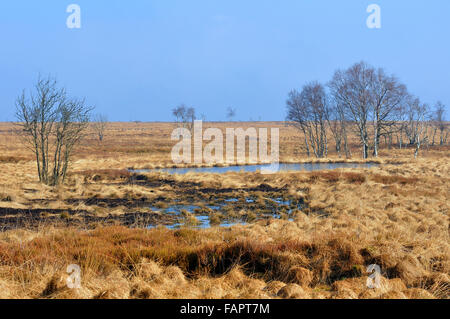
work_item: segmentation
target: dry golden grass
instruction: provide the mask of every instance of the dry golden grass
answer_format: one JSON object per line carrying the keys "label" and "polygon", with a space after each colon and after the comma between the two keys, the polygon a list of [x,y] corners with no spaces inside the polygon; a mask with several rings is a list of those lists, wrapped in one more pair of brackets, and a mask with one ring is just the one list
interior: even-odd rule
{"label": "dry golden grass", "polygon": [[[12,124],[0,122],[0,219],[12,218],[15,211],[41,210],[42,224],[3,231],[0,235],[0,298],[446,298],[450,297],[449,233],[450,163],[448,146],[425,148],[417,160],[413,160],[413,149],[381,149],[377,161],[384,165],[369,169],[345,169],[315,172],[294,172],[265,175],[246,173],[169,175],[161,173],[148,173],[139,177],[128,172],[127,168],[171,167],[170,151],[175,142],[169,140],[174,125],[169,123],[111,123],[103,143],[96,142],[93,133],[84,141],[74,159],[67,184],[56,188],[47,187],[37,182],[32,154],[14,137]],[[129,228],[121,226],[107,226],[97,221],[93,225],[81,224],[63,227],[84,212],[100,217],[150,212],[157,221],[165,217],[137,203],[151,202],[164,207],[183,197],[202,202],[226,196],[221,192],[228,189],[229,194],[241,200],[250,195],[256,198],[255,207],[263,206],[269,194],[304,202],[302,209],[294,213],[294,221],[268,219],[226,228],[168,230],[162,226],[155,229]],[[299,136],[295,130],[280,123],[250,123],[256,127],[280,127],[281,161],[286,162],[311,162],[298,150]],[[66,266],[77,263],[82,269],[82,289],[68,289],[65,284]],[[382,288],[366,289],[366,267],[371,264],[379,264],[383,273]],[[352,141],[353,159],[344,159],[331,152],[330,157],[321,161],[361,161],[356,137]],[[231,208],[225,213],[248,217],[249,221],[255,219],[258,212],[250,210],[235,211]],[[204,126],[233,127],[247,127],[249,123],[209,123]]]}

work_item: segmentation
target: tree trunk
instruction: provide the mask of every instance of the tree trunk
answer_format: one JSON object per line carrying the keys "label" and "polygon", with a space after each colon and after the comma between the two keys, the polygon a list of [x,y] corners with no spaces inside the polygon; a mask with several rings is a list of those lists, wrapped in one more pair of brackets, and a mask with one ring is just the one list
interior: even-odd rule
{"label": "tree trunk", "polygon": [[433,133],[432,142],[432,146],[436,145],[435,144],[435,138],[437,130],[437,128],[435,128]]}
{"label": "tree trunk", "polygon": [[417,158],[419,152],[420,146],[420,140],[419,138],[416,144],[416,147],[414,155],[415,159]]}
{"label": "tree trunk", "polygon": [[348,145],[347,133],[346,132],[345,125],[343,131],[344,144],[344,148],[346,156],[346,158],[350,158],[351,156],[351,152]]}
{"label": "tree trunk", "polygon": [[308,158],[309,156],[310,158],[310,151],[308,142],[305,130],[304,132],[304,136],[305,144]]}
{"label": "tree trunk", "polygon": [[378,140],[379,138],[378,133],[378,129],[376,124],[374,134],[374,148],[373,155],[374,157],[378,157]]}
{"label": "tree trunk", "polygon": [[366,142],[364,140],[363,145],[363,159],[367,159],[368,157],[368,146]]}

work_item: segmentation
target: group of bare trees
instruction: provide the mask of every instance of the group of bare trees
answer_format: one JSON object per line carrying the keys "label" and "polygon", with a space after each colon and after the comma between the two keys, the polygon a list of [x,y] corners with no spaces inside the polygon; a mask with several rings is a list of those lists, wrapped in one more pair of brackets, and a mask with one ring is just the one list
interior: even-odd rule
{"label": "group of bare trees", "polygon": [[107,117],[101,114],[97,114],[91,124],[91,113],[94,108],[86,104],[84,99],[69,97],[65,89],[58,86],[57,80],[49,76],[45,78],[40,76],[33,90],[26,94],[25,90],[16,100],[16,116],[18,128],[17,132],[35,156],[39,181],[47,185],[54,186],[64,183],[74,149],[87,134],[90,122],[91,128],[102,143],[108,122]]}
{"label": "group of bare trees", "polygon": [[[205,122],[207,117],[203,114],[199,116],[196,115],[196,111],[194,107],[188,107],[184,104],[180,104],[180,105],[172,109],[172,115],[175,119],[176,123],[182,127],[192,130],[193,126],[195,120],[199,119]],[[226,110],[226,117],[229,121],[233,121],[236,115],[236,108],[228,107]]]}
{"label": "group of bare trees", "polygon": [[294,90],[289,93],[289,98],[287,102],[288,108],[288,119],[294,123],[303,133],[305,146],[308,157],[313,152],[317,158],[326,157],[328,152],[327,127],[328,116],[330,111],[328,102],[326,100],[326,94],[323,86],[315,81],[304,86],[302,92]]}
{"label": "group of bare trees", "polygon": [[172,110],[172,114],[175,118],[176,122],[183,127],[188,129],[192,131],[194,126],[194,122],[197,118],[195,109],[192,107],[188,107],[184,104],[182,104],[177,107],[176,107]]}
{"label": "group of bare trees", "polygon": [[440,135],[440,139],[439,145],[443,145],[447,143],[448,133],[450,133],[446,130],[445,111],[445,107],[439,100],[436,104],[434,112],[432,116],[432,120],[434,129],[433,128],[432,142],[432,146],[436,145],[435,144],[435,139],[437,131],[439,131]]}
{"label": "group of bare trees", "polygon": [[430,143],[430,132],[434,132],[432,141],[434,145],[434,137],[439,130],[441,145],[446,143],[448,134],[445,119],[445,108],[439,101],[434,112],[429,106],[410,94],[404,85],[394,75],[389,75],[381,68],[377,69],[361,61],[346,70],[337,70],[327,85],[328,91],[322,84],[315,82],[309,83],[304,86],[301,92],[290,91],[287,102],[287,119],[299,128],[303,134],[305,148],[308,156],[312,153],[319,158],[327,156],[328,146],[327,132],[330,131],[335,141],[336,151],[340,155],[343,147],[347,157],[352,156],[348,140],[349,133],[355,133],[360,141],[363,159],[368,158],[371,149],[373,156],[377,157],[381,138],[384,138],[387,144],[392,148],[392,139],[396,134],[399,147],[403,147],[403,135],[407,137],[409,144],[415,146],[415,156],[417,156],[421,145]]}
{"label": "group of bare trees", "polygon": [[20,129],[17,131],[31,149],[35,155],[39,180],[48,185],[57,185],[63,182],[66,177],[70,159],[75,146],[79,143],[89,122],[90,114],[93,108],[87,105],[83,99],[69,98],[64,88],[58,88],[56,80],[50,78],[39,78],[34,90],[27,96],[25,91],[19,96],[16,102],[16,115]]}

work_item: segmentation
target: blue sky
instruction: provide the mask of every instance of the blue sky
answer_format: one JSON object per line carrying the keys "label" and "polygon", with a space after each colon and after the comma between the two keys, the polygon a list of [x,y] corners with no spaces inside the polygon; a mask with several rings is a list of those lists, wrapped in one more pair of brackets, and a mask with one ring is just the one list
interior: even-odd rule
{"label": "blue sky", "polygon": [[[334,1],[330,0],[150,0],[146,1],[64,0],[11,0],[0,2],[0,121],[14,120],[14,100],[22,89],[31,87],[39,74],[54,74],[72,95],[86,97],[88,102],[97,106],[97,112],[107,114],[110,120],[123,121],[172,121],[171,109],[181,103],[193,106],[209,120],[224,120],[227,106],[237,108],[237,120],[283,120],[285,116],[285,100],[289,91],[313,80],[328,82],[336,68],[343,68],[361,60],[383,67],[400,78],[412,92],[431,104],[439,100],[450,106],[450,0],[415,1],[409,0]],[[382,29],[368,29],[366,7],[373,3],[381,5]],[[81,6],[81,29],[68,29],[66,8],[71,2]]]}

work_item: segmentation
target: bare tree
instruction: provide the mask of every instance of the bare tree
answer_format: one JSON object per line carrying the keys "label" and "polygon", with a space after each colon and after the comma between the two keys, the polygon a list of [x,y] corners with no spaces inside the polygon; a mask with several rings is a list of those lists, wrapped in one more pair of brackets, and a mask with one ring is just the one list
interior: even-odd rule
{"label": "bare tree", "polygon": [[408,95],[405,85],[401,84],[396,77],[387,75],[382,68],[373,71],[373,80],[370,87],[371,99],[373,114],[373,119],[372,117],[374,131],[373,136],[374,139],[373,144],[374,149],[373,154],[376,158],[378,154],[379,141],[381,136],[387,136],[391,142],[393,132],[397,129],[396,124],[398,123],[402,101],[403,103]]}
{"label": "bare tree", "polygon": [[315,156],[318,158],[326,157],[328,152],[327,128],[328,110],[328,106],[327,97],[323,86],[316,82],[311,82],[304,86],[300,94],[294,90],[290,92],[287,102],[287,120],[291,121],[304,132],[305,140],[305,144],[309,157],[309,149],[311,148]]}
{"label": "bare tree", "polygon": [[355,123],[359,137],[361,141],[364,160],[368,157],[369,139],[368,125],[373,108],[371,89],[374,79],[374,70],[364,62],[357,63],[345,71],[337,70],[329,84],[331,94],[336,102],[343,107],[346,118],[350,119]]}
{"label": "bare tree", "polygon": [[96,133],[98,137],[100,142],[102,142],[104,138],[104,133],[106,129],[108,124],[108,120],[106,115],[102,114],[98,114],[94,116],[92,124],[93,128]]}
{"label": "bare tree", "polygon": [[340,104],[333,100],[330,104],[327,114],[328,114],[327,119],[330,129],[335,140],[336,151],[340,157],[342,146],[342,144],[344,147],[345,154],[347,158],[351,157],[351,152],[348,145],[348,140],[347,131],[348,121],[345,117],[344,109]]}
{"label": "bare tree", "polygon": [[55,126],[55,139],[54,164],[53,175],[51,181],[51,185],[57,185],[61,182],[63,183],[66,177],[70,159],[74,148],[84,136],[84,134],[89,122],[89,114],[92,110],[92,108],[86,106],[85,100],[71,99],[65,102],[58,111],[58,117]]}
{"label": "bare tree", "polygon": [[415,146],[414,158],[417,158],[420,149],[424,142],[427,142],[429,138],[428,133],[428,127],[430,123],[429,119],[429,106],[423,103],[417,98],[410,96],[407,100],[405,109],[407,116],[407,121],[404,126],[405,132],[407,136],[410,141],[410,144]]}
{"label": "bare tree", "polygon": [[172,110],[172,113],[175,118],[177,123],[181,124],[183,127],[188,129],[192,131],[194,126],[194,122],[196,119],[195,109],[192,107],[188,107],[183,104],[182,104]]}
{"label": "bare tree", "polygon": [[416,139],[415,146],[416,146],[415,150],[414,157],[417,158],[419,151],[420,148],[422,143],[425,142],[428,144],[428,129],[429,121],[427,121],[427,117],[429,113],[429,108],[427,104],[418,104],[417,107],[415,111],[416,116],[416,121],[418,122],[417,129]]}
{"label": "bare tree", "polygon": [[404,134],[407,129],[408,117],[408,105],[411,98],[409,94],[407,94],[402,103],[395,110],[396,114],[395,116],[397,120],[396,121],[391,128],[390,136],[396,135],[397,143],[399,147],[399,149],[402,149],[405,143],[404,142],[403,138]]}
{"label": "bare tree", "polygon": [[[436,104],[433,117],[433,121],[437,130],[439,130],[440,134],[440,145],[444,145],[446,143],[448,132],[446,132],[445,111],[445,105],[443,105],[439,100]],[[433,138],[433,145],[434,143],[434,136]]]}
{"label": "bare tree", "polygon": [[231,122],[236,115],[236,109],[231,107],[228,107],[227,109],[227,113],[226,115],[228,120]]}
{"label": "bare tree", "polygon": [[303,132],[305,148],[308,157],[310,157],[310,147],[309,147],[307,130],[308,124],[308,117],[307,110],[305,106],[302,102],[300,93],[293,89],[288,95],[288,99],[286,102],[288,113],[286,120],[288,121],[292,121],[295,127],[296,127],[302,132]]}
{"label": "bare tree", "polygon": [[419,116],[417,113],[420,107],[420,101],[418,98],[410,96],[407,101],[404,108],[405,120],[403,127],[406,136],[409,141],[409,145],[415,145],[417,139],[417,135],[419,131],[419,121],[417,120]]}
{"label": "bare tree", "polygon": [[74,149],[84,135],[83,133],[88,125],[90,113],[93,109],[87,106],[84,100],[67,97],[66,89],[57,87],[57,81],[49,76],[45,79],[39,77],[34,91],[27,97],[24,91],[16,100],[16,117],[18,121],[20,135],[35,154],[39,179],[43,183],[54,186],[64,182],[66,178],[71,156]]}

